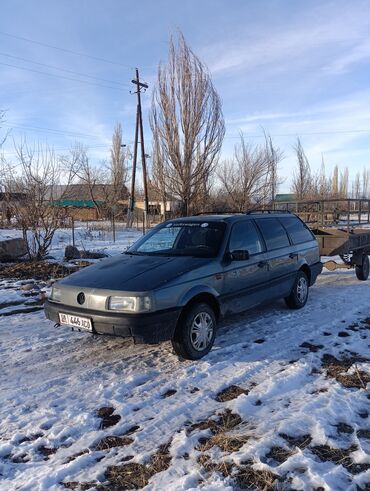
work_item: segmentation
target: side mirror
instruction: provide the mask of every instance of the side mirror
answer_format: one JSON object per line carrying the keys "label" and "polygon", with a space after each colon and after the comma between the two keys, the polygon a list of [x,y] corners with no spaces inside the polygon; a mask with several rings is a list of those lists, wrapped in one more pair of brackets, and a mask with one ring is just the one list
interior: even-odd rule
{"label": "side mirror", "polygon": [[230,257],[231,261],[244,261],[249,259],[250,255],[248,250],[235,250],[231,252],[230,253]]}

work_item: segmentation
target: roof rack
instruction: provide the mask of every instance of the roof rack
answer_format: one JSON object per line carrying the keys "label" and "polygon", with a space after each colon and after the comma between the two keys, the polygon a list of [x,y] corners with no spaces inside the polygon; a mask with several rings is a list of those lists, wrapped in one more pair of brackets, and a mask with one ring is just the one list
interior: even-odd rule
{"label": "roof rack", "polygon": [[288,210],[280,210],[262,209],[252,209],[254,210],[249,210],[245,212],[248,215],[256,213],[257,214],[263,213],[272,214],[277,214],[281,213],[286,214],[286,213],[290,214],[292,213]]}
{"label": "roof rack", "polygon": [[192,216],[210,215],[225,215],[240,214],[244,214],[244,212],[240,211],[210,211],[208,212],[201,212],[197,213],[194,215]]}

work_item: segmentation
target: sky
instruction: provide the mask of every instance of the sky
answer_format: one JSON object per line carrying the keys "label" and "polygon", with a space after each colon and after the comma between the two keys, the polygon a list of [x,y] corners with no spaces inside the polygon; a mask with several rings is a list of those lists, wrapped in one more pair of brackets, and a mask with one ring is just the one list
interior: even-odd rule
{"label": "sky", "polygon": [[108,157],[113,128],[118,122],[122,124],[125,144],[133,144],[136,100],[130,93],[135,67],[139,68],[142,79],[150,85],[143,97],[145,139],[149,155],[151,138],[148,117],[158,64],[166,61],[169,35],[181,30],[191,48],[208,67],[215,87],[222,99],[226,128],[222,159],[230,156],[241,131],[252,144],[262,143],[263,128],[285,155],[278,169],[283,180],[279,191],[289,193],[295,162],[293,147],[299,135],[314,172],[319,169],[323,158],[329,174],[337,164],[341,169],[348,165],[351,179],[370,162],[370,2],[358,0],[349,1],[237,0],[163,0],[134,2],[121,0],[2,0],[0,31],[0,108],[7,112],[0,132],[10,131],[2,150],[7,157],[14,157],[14,141],[46,142],[63,155],[77,141],[85,144],[92,160],[97,162]]}

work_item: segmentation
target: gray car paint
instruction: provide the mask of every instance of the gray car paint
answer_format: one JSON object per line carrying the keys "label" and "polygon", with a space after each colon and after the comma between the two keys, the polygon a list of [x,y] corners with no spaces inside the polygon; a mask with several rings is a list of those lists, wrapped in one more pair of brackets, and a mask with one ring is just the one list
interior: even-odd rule
{"label": "gray car paint", "polygon": [[[231,215],[233,216],[209,216],[182,218],[181,221],[225,221],[227,225],[219,254],[216,258],[172,257],[132,255],[125,254],[104,260],[97,264],[82,270],[56,283],[61,290],[61,304],[78,307],[83,311],[94,310],[108,312],[108,297],[114,295],[149,295],[152,300],[152,310],[158,311],[186,305],[188,301],[201,293],[208,293],[221,302],[221,313],[240,312],[266,300],[287,295],[292,287],[296,272],[303,265],[310,265],[320,261],[318,244],[314,238],[310,241],[299,245],[291,245],[283,250],[268,251],[252,256],[247,261],[225,261],[228,238],[232,224],[242,219],[246,220],[245,216]],[[77,294],[84,291],[86,300],[82,306],[77,303]],[[257,265],[264,260],[267,265],[261,268]],[[294,254],[294,258],[289,258],[289,254]],[[247,219],[254,219],[253,214]]]}

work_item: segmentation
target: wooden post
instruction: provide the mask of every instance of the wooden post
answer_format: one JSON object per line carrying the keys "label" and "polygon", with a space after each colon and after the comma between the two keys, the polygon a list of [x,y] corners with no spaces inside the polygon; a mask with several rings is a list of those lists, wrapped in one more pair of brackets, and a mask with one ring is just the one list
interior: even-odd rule
{"label": "wooden post", "polygon": [[72,244],[75,248],[75,231],[74,222],[74,218],[75,217],[71,216],[71,220],[72,236]]}
{"label": "wooden post", "polygon": [[349,234],[350,222],[350,205],[351,203],[349,199],[347,202],[347,231]]}
{"label": "wooden post", "polygon": [[112,221],[113,237],[113,241],[115,244],[116,240],[116,236],[115,219],[115,215],[113,211],[112,213]]}
{"label": "wooden post", "polygon": [[359,220],[359,224],[361,224],[361,219],[362,205],[361,207],[362,203],[361,198],[359,201],[359,215],[358,213]]}

